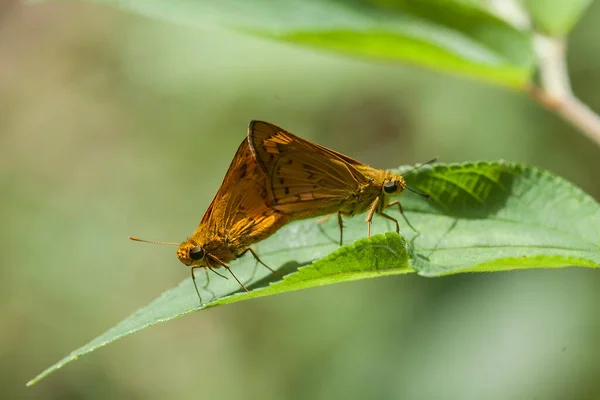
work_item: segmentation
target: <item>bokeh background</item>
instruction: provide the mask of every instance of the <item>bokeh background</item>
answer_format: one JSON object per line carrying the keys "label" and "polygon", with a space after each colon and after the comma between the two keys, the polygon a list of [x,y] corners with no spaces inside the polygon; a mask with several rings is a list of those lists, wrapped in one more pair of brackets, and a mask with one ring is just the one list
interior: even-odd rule
{"label": "bokeh background", "polygon": [[[325,399],[338,398],[583,399],[600,398],[600,319],[597,306],[600,298],[600,274],[592,269],[537,270],[428,279],[412,275],[359,281],[249,301],[196,313],[137,333],[82,358],[28,389],[25,381],[189,276],[188,270],[176,260],[173,248],[128,242],[127,235],[179,242],[193,231],[217,189],[250,119],[264,119],[377,167],[390,168],[439,156],[444,162],[505,159],[540,165],[576,183],[598,200],[600,196],[600,149],[569,125],[520,94],[470,80],[403,65],[377,64],[223,32],[186,28],[90,4],[63,2],[27,6],[13,0],[3,0],[0,4],[0,392],[1,398],[85,399],[181,399],[202,398]],[[570,36],[569,66],[576,94],[594,109],[600,111],[600,4],[593,4]]]}

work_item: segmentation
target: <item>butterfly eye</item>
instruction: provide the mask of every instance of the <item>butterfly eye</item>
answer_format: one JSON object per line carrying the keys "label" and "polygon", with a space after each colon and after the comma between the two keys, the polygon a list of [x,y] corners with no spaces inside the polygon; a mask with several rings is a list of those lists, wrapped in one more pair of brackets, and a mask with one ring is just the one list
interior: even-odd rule
{"label": "butterfly eye", "polygon": [[389,193],[394,193],[396,192],[398,188],[398,184],[396,182],[392,181],[388,181],[383,184],[383,188],[384,192]]}
{"label": "butterfly eye", "polygon": [[189,255],[192,260],[200,260],[204,258],[205,254],[205,253],[202,247],[200,247],[196,246],[191,249]]}

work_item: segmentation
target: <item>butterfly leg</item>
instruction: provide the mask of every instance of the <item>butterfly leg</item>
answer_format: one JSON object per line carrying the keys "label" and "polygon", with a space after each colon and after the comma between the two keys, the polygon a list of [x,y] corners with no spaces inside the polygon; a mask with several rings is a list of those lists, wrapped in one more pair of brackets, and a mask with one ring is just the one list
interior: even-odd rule
{"label": "butterfly leg", "polygon": [[318,224],[322,224],[326,222],[330,219],[333,214],[329,214],[327,215],[321,219],[315,222]]}
{"label": "butterfly leg", "polygon": [[[250,276],[244,283],[246,285],[253,281],[256,275],[256,271],[257,273],[259,263],[255,260],[256,261],[252,270],[252,272]],[[239,255],[235,256],[238,258],[244,255],[246,253],[244,252]]]}
{"label": "butterfly leg", "polygon": [[354,215],[351,212],[339,211],[337,216],[338,218],[338,225],[340,229],[340,246],[344,245],[343,244],[343,230],[344,226],[343,222],[342,215],[350,216]]}
{"label": "butterfly leg", "polygon": [[211,267],[209,267],[210,272],[211,271],[222,278],[226,279],[227,281],[229,278],[216,271],[217,270]]}
{"label": "butterfly leg", "polygon": [[249,251],[253,256],[257,262],[261,264],[271,271],[271,272],[276,274],[277,272],[268,266],[261,260],[260,259],[256,253],[252,248],[248,248],[237,257],[239,257],[243,256],[245,253]]}
{"label": "butterfly leg", "polygon": [[344,227],[342,217],[342,213],[340,210],[337,214],[338,219],[338,223],[340,231],[340,246],[342,246],[343,242],[343,229]]}
{"label": "butterfly leg", "polygon": [[245,291],[249,291],[248,290],[244,284],[238,279],[232,271],[230,267],[226,264],[221,261],[217,258],[215,257],[211,257],[212,261],[213,260],[222,266],[225,267],[238,283]]}
{"label": "butterfly leg", "polygon": [[[343,244],[343,225],[342,214],[347,215],[351,215],[351,213],[341,212],[343,211],[338,211],[337,215],[339,228],[340,228],[340,246],[344,245]],[[333,214],[329,214],[315,222],[318,224],[322,224],[326,222],[331,218]]]}
{"label": "butterfly leg", "polygon": [[396,233],[399,233],[399,229],[400,230],[398,221],[394,218],[382,212],[378,214],[385,218],[394,222],[396,226]]}
{"label": "butterfly leg", "polygon": [[366,222],[368,226],[368,238],[370,238],[371,234],[371,224],[373,217],[377,210],[379,206],[381,199],[380,197],[377,197],[373,202],[370,208],[368,215],[367,214]]}
{"label": "butterfly leg", "polygon": [[206,283],[203,287],[203,289],[207,289],[210,283],[210,276],[208,272],[208,268],[203,269],[205,270],[206,279]]}
{"label": "butterfly leg", "polygon": [[211,293],[212,295],[211,302],[216,296],[216,295],[209,287],[210,283],[210,279],[209,268],[204,268],[205,273],[206,277],[206,283],[207,284],[203,285],[203,289]]}
{"label": "butterfly leg", "polygon": [[237,256],[238,258],[242,256],[249,251],[253,256],[257,262],[261,264],[269,270],[275,275],[282,277],[283,275],[280,271],[276,271],[271,268],[263,262],[252,248],[247,249]]}
{"label": "butterfly leg", "polygon": [[386,208],[393,207],[391,206],[397,205],[402,216],[403,217],[407,224],[414,232],[419,233],[419,231],[414,228],[407,218],[405,214],[402,206],[399,200],[395,200],[386,205],[385,209]]}
{"label": "butterfly leg", "polygon": [[199,300],[199,301],[201,305],[203,304],[202,301],[199,291],[198,286],[197,288],[197,283],[195,279],[194,270],[202,267],[192,267],[190,271],[191,271],[191,275]]}

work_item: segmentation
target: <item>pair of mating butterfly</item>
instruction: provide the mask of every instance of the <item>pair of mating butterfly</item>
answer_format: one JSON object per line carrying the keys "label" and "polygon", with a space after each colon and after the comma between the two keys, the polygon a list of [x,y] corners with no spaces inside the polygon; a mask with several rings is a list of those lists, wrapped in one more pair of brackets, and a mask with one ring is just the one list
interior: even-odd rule
{"label": "pair of mating butterfly", "polygon": [[[192,237],[181,243],[151,242],[178,245],[177,256],[182,263],[191,267],[191,274],[199,299],[200,295],[196,285],[194,270],[201,267],[221,275],[214,270],[224,266],[244,289],[248,290],[226,264],[250,251],[256,260],[273,272],[271,268],[264,264],[250,246],[266,238],[290,221],[337,213],[340,230],[340,246],[343,238],[342,215],[350,216],[369,210],[366,220],[370,237],[371,220],[376,213],[394,222],[399,233],[399,221],[384,213],[385,208],[397,205],[404,216],[399,200],[389,202],[389,197],[400,194],[407,186],[401,174],[375,169],[344,155],[298,137],[273,124],[261,121],[252,121],[249,126],[248,136],[240,145],[227,172],[222,184]],[[150,242],[136,238],[130,236],[132,240]]]}

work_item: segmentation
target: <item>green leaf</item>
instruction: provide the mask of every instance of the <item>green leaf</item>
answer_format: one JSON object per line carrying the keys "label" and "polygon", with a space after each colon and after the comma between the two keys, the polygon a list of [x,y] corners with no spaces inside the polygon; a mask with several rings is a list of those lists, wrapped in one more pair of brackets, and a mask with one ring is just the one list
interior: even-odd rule
{"label": "green leaf", "polygon": [[581,266],[596,267],[600,262],[600,207],[596,201],[568,182],[549,173],[538,169],[510,163],[476,163],[470,164],[439,166],[421,171],[412,186],[431,195],[434,200],[428,203],[416,202],[410,197],[403,203],[414,212],[420,213],[421,218],[412,223],[428,234],[417,237],[417,246],[410,264],[423,276],[437,276],[470,271],[494,271],[520,268]]}
{"label": "green leaf", "polygon": [[[423,276],[440,276],[465,272],[502,271],[520,268],[552,268],[572,266],[600,267],[600,205],[572,184],[547,172],[534,168],[500,161],[445,165],[426,166],[405,175],[410,187],[431,194],[429,201],[407,190],[401,197],[406,216],[419,233],[412,232],[404,222],[401,229],[406,238],[391,232],[395,228],[389,220],[377,217],[373,221],[374,236],[366,240],[366,227],[362,215],[345,219],[344,236],[346,243],[355,242],[338,249],[339,231],[335,217],[320,225],[311,220],[291,223],[257,246],[262,260],[285,276],[281,279],[264,268],[257,268],[253,257],[244,257],[232,263],[232,269],[243,282],[249,282],[250,293],[241,291],[235,280],[212,280],[210,290],[202,289],[203,298],[209,301],[203,306],[199,305],[191,280],[187,279],[86,345],[76,350],[29,382],[34,383],[71,361],[119,338],[160,322],[164,322],[197,310],[254,298],[353,280],[415,272]],[[394,208],[386,212],[403,222],[398,210]],[[205,278],[199,275],[198,279],[200,286]]]}
{"label": "green leaf", "polygon": [[530,14],[536,28],[542,32],[551,36],[566,36],[572,28],[574,26],[591,3],[591,0],[521,0],[524,6]]}
{"label": "green leaf", "polygon": [[199,27],[218,26],[272,39],[358,57],[396,62],[409,62],[436,69],[465,75],[504,85],[521,87],[529,81],[534,69],[535,59],[529,34],[519,31],[485,10],[457,0],[300,0],[275,1],[257,0],[93,0],[99,4],[113,5],[148,16]]}

